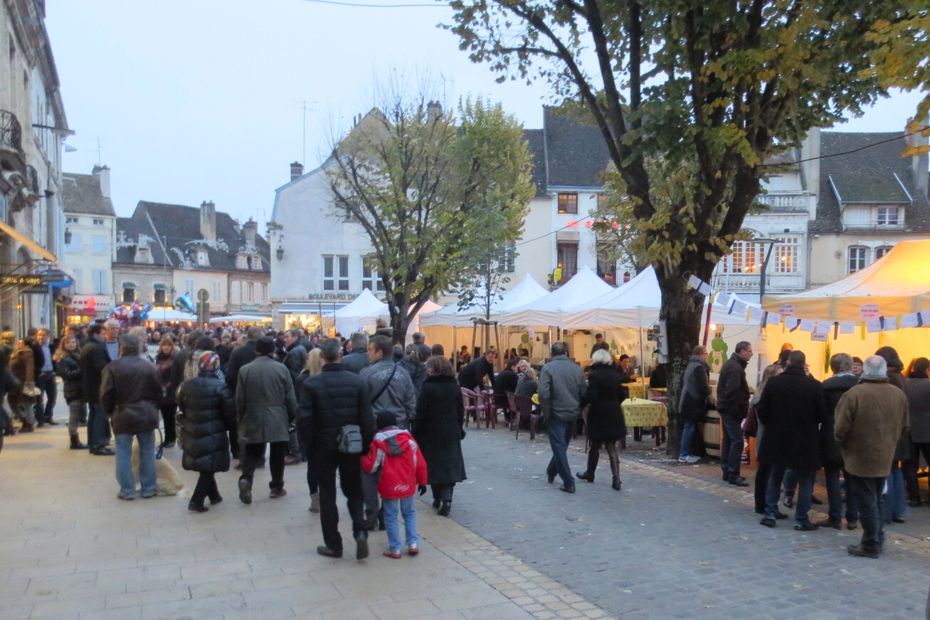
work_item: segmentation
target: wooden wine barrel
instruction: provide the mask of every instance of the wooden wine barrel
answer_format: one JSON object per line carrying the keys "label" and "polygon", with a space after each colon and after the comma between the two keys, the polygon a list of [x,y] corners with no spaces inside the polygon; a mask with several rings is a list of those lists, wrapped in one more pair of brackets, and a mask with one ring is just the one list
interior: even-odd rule
{"label": "wooden wine barrel", "polygon": [[721,432],[720,416],[717,410],[710,409],[702,420],[702,437],[706,454],[716,458],[720,458]]}

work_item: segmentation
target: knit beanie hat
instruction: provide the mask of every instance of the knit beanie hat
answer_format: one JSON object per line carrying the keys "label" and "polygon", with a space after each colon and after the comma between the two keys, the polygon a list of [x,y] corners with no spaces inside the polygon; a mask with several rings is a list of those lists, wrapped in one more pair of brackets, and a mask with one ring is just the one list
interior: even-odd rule
{"label": "knit beanie hat", "polygon": [[211,351],[204,351],[199,356],[197,360],[198,367],[201,372],[214,372],[220,368],[220,360],[218,355]]}

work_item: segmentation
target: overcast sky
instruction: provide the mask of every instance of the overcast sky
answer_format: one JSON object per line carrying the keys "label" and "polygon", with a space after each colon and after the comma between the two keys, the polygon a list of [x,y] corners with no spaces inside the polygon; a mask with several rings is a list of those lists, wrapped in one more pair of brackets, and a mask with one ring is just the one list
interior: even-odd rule
{"label": "overcast sky", "polygon": [[[485,96],[500,102],[528,128],[541,128],[542,105],[549,102],[543,85],[497,84],[487,65],[474,65],[457,47],[457,37],[435,25],[451,21],[448,8],[353,8],[300,0],[48,0],[47,23],[70,127],[77,133],[66,142],[78,150],[64,155],[64,171],[89,173],[96,162],[110,166],[113,201],[118,215],[129,216],[139,199],[197,206],[205,199],[243,221],[252,215],[263,227],[271,213],[275,188],[289,180],[289,163],[296,160],[314,168],[328,149],[334,128],[347,128],[353,116],[371,108],[373,86],[396,73],[407,76],[428,74],[445,87],[445,99],[453,103],[461,96]],[[916,106],[917,95],[898,95],[839,128],[851,131],[897,131]],[[385,0],[347,0],[381,5]],[[420,3],[426,0],[388,0],[397,3]]]}

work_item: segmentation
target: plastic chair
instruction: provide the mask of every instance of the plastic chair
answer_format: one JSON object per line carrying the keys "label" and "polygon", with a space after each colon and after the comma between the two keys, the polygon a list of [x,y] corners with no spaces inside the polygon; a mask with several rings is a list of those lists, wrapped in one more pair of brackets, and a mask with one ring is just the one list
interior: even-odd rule
{"label": "plastic chair", "polygon": [[486,390],[482,390],[477,393],[479,398],[478,405],[478,416],[476,422],[482,418],[484,419],[486,428],[496,428],[496,424],[497,414],[496,410],[495,397],[492,391]]}
{"label": "plastic chair", "polygon": [[478,410],[479,406],[479,395],[474,391],[464,387],[460,387],[463,399],[465,418],[465,427],[468,428],[469,419],[473,417],[476,427],[480,426],[478,422],[479,418]]}
{"label": "plastic chair", "polygon": [[529,420],[530,439],[533,440],[537,432],[538,423],[541,416],[533,412],[533,403],[529,397],[519,395],[515,395],[514,399],[516,407],[516,432],[515,439],[519,438],[519,432],[523,419]]}

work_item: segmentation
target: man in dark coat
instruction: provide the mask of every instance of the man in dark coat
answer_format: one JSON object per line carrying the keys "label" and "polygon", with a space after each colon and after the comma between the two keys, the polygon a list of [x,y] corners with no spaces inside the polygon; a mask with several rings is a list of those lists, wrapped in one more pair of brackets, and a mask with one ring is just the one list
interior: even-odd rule
{"label": "man in dark coat", "polygon": [[131,462],[133,436],[137,439],[139,446],[139,479],[142,498],[154,497],[156,490],[155,454],[154,430],[158,427],[162,392],[155,365],[140,355],[143,345],[138,337],[126,334],[120,337],[120,358],[107,365],[103,370],[100,388],[100,405],[106,417],[111,418],[116,447],[116,477],[120,487],[119,499],[132,500],[136,497],[135,482]]}
{"label": "man in dark coat", "polygon": [[503,409],[507,413],[506,418],[508,423],[513,412],[508,411],[507,392],[515,393],[519,378],[516,372],[516,368],[520,361],[520,358],[511,358],[507,360],[505,368],[495,377],[493,387],[495,407]]}
{"label": "man in dark coat", "polygon": [[[257,340],[262,336],[262,328],[258,326],[252,326],[246,331],[247,339],[245,344],[234,350],[231,354],[225,370],[225,380],[232,394],[236,394],[239,371],[242,367],[255,359],[256,353],[255,349]],[[229,429],[229,440],[231,453],[234,458],[240,458],[240,443],[238,439],[238,423],[235,419]]]}
{"label": "man in dark coat", "polygon": [[296,380],[297,377],[304,368],[306,363],[307,351],[301,340],[301,332],[297,329],[291,329],[284,332],[283,338],[283,342],[286,353],[283,362],[291,374],[292,380]]}
{"label": "man in dark coat", "polygon": [[417,348],[420,361],[425,363],[427,359],[431,356],[431,351],[429,346],[425,342],[425,334],[416,331],[412,336],[413,342],[412,344]]}
{"label": "man in dark coat", "polygon": [[744,487],[749,485],[740,474],[740,469],[743,446],[743,433],[740,425],[748,412],[748,404],[751,393],[745,375],[745,369],[753,354],[750,342],[742,341],[736,344],[735,351],[721,369],[717,386],[717,408],[721,416],[724,432],[721,443],[721,464],[723,479],[733,485]]}
{"label": "man in dark coat", "polygon": [[239,440],[243,445],[241,463],[242,474],[239,480],[240,501],[249,505],[252,500],[252,484],[255,469],[265,452],[265,443],[270,444],[271,499],[285,497],[284,480],[284,461],[289,438],[288,427],[295,420],[297,407],[293,383],[286,367],[274,358],[275,348],[274,341],[267,336],[256,341],[256,356],[254,360],[242,367],[238,374],[237,388],[235,393]]}
{"label": "man in dark coat", "polygon": [[458,375],[458,381],[460,386],[472,390],[478,389],[484,384],[483,380],[486,375],[489,379],[492,386],[495,379],[494,368],[494,362],[497,356],[496,352],[492,350],[488,350],[483,356],[477,358],[461,369]]}
{"label": "man in dark coat", "polygon": [[351,345],[351,352],[345,355],[341,362],[345,370],[358,374],[369,365],[367,349],[369,340],[368,335],[362,332],[357,332],[352,334],[350,341]]}
{"label": "man in dark coat", "polygon": [[705,346],[697,345],[692,350],[692,354],[684,373],[681,393],[678,410],[683,422],[679,451],[679,462],[690,464],[696,463],[701,459],[692,453],[696,426],[699,421],[704,418],[712,398],[709,381],[708,353]]}
{"label": "man in dark coat", "polygon": [[793,350],[789,356],[788,366],[782,374],[769,379],[756,407],[760,422],[765,428],[759,448],[758,462],[772,466],[766,493],[765,515],[760,524],[773,528],[779,513],[778,506],[781,484],[786,468],[796,471],[798,486],[798,496],[795,515],[795,529],[801,531],[816,530],[817,526],[809,521],[808,514],[811,504],[812,487],[816,470],[820,467],[819,428],[826,418],[826,404],[823,389],[820,383],[807,375],[804,368],[806,362],[805,353]]}
{"label": "man in dark coat", "polygon": [[100,407],[100,387],[103,370],[111,360],[103,336],[103,325],[95,324],[89,327],[88,338],[81,350],[80,356],[81,376],[83,383],[83,393],[86,397],[89,412],[87,425],[88,447],[91,454],[103,456],[114,455],[113,451],[106,447],[106,439],[108,422]]}
{"label": "man in dark coat", "polygon": [[[852,358],[847,353],[837,353],[830,358],[830,365],[834,375],[822,383],[826,401],[826,408],[824,421],[820,429],[821,458],[824,470],[828,499],[828,518],[817,522],[818,526],[840,529],[843,503],[840,480],[840,472],[843,468],[842,454],[834,436],[834,414],[836,406],[843,394],[858,383],[858,378],[851,372]],[[854,529],[858,521],[858,514],[852,494],[847,487],[846,498],[846,510],[847,528]]]}
{"label": "man in dark coat", "polygon": [[298,384],[299,393],[298,428],[304,442],[308,446],[312,462],[311,466],[316,468],[319,484],[321,525],[325,544],[316,548],[319,554],[329,557],[341,557],[343,552],[342,538],[338,530],[338,511],[336,503],[336,473],[338,469],[343,494],[346,498],[356,545],[356,557],[361,560],[368,556],[367,530],[365,526],[361,480],[360,455],[342,454],[337,449],[337,437],[344,425],[359,425],[362,436],[362,454],[366,453],[375,433],[375,426],[370,407],[370,398],[366,382],[355,373],[347,370],[342,365],[341,347],[338,339],[327,339],[321,344],[320,353],[324,364],[319,374],[305,377]]}

